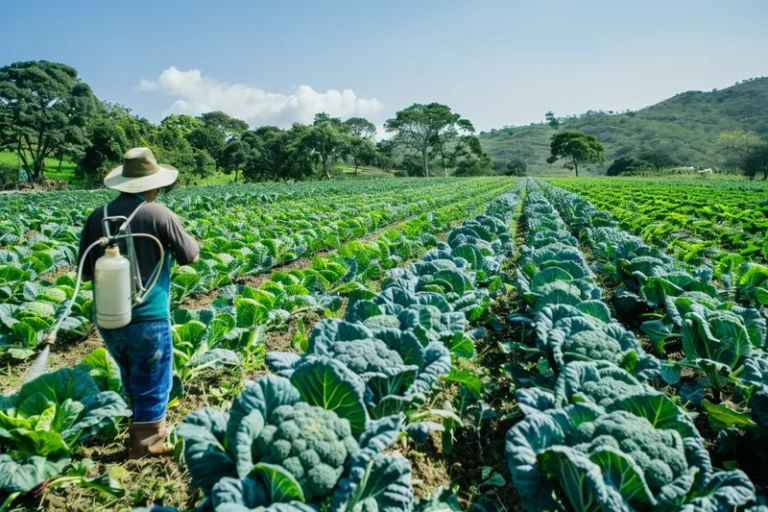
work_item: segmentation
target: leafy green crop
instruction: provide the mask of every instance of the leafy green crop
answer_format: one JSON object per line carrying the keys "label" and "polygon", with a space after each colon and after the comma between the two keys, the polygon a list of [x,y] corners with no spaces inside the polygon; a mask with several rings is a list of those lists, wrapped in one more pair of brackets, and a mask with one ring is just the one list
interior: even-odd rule
{"label": "leafy green crop", "polygon": [[23,385],[17,393],[6,397],[0,397],[0,476],[0,492],[12,493],[29,491],[48,479],[62,472],[69,463],[73,447],[90,438],[109,431],[114,432],[116,424],[121,418],[130,416],[131,412],[121,395],[111,390],[101,391],[89,373],[78,369],[61,369],[43,375]]}
{"label": "leafy green crop", "polygon": [[507,435],[506,452],[514,483],[520,489],[526,508],[533,510],[552,510],[566,508],[577,510],[636,510],[651,507],[655,510],[724,510],[747,505],[755,499],[754,486],[741,471],[713,472],[704,443],[689,417],[666,396],[648,388],[622,370],[612,365],[589,363],[571,363],[560,374],[553,394],[518,390],[518,399],[525,407],[526,419],[511,429]]}
{"label": "leafy green crop", "polygon": [[[206,409],[190,414],[178,428],[178,434],[185,439],[184,457],[193,481],[201,488],[216,510],[232,510],[235,505],[248,508],[274,506],[281,503],[303,510],[304,504],[330,504],[332,510],[360,510],[371,507],[395,507],[399,510],[412,510],[413,492],[410,483],[410,464],[400,456],[382,453],[394,442],[402,428],[402,419],[395,415],[376,421],[368,420],[363,409],[362,424],[350,394],[352,388],[338,378],[326,379],[323,375],[339,377],[340,365],[329,360],[295,372],[291,380],[280,377],[265,377],[250,386],[235,400],[229,413]],[[325,383],[321,388],[315,387],[318,382]]]}

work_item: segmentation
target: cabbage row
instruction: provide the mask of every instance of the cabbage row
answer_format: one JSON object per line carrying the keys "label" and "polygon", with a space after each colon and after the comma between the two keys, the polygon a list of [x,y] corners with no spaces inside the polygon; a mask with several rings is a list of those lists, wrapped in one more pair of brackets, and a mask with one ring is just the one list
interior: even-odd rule
{"label": "cabbage row", "polygon": [[555,184],[582,195],[599,207],[610,211],[624,229],[641,236],[647,243],[661,245],[673,256],[683,261],[699,264],[734,266],[748,260],[768,262],[768,243],[764,237],[768,226],[768,203],[763,192],[718,187],[714,190],[702,183],[680,182],[667,183],[650,180],[623,180],[619,182],[583,180],[577,182],[554,180]]}
{"label": "cabbage row", "polygon": [[[395,191],[376,190],[375,194],[355,194],[356,187],[350,185],[347,194],[334,196],[334,188],[321,201],[285,200],[256,193],[233,195],[226,191],[239,189],[220,187],[219,193],[210,197],[183,195],[168,202],[185,220],[187,227],[202,244],[200,261],[193,265],[176,269],[171,277],[174,300],[182,302],[189,294],[206,292],[224,286],[245,275],[265,273],[271,268],[317,251],[340,248],[342,244],[405,218],[456,204],[458,197],[472,197],[496,190],[503,184],[498,180],[465,181],[463,187],[441,183],[426,194],[423,187],[399,188]],[[38,219],[44,215],[65,217],[41,224],[32,224],[39,232],[12,247],[0,250],[0,350],[15,358],[23,359],[31,355],[74,290],[74,276],[64,274],[52,281],[46,277],[46,272],[74,265],[79,228],[85,217],[81,205],[69,204],[65,213],[46,211],[33,202],[27,207]],[[81,336],[91,328],[92,306],[87,285],[77,300],[73,315],[62,328],[75,337]],[[9,240],[18,235],[0,232],[0,240]],[[228,209],[225,216],[212,213],[222,208]],[[46,193],[39,201],[57,196]],[[13,223],[9,221],[0,224],[5,228]]]}
{"label": "cabbage row", "polygon": [[576,240],[538,185],[531,183],[524,211],[528,232],[518,271],[519,289],[525,303],[522,313],[510,316],[510,322],[534,328],[535,347],[522,342],[513,346],[517,364],[512,365],[519,386],[515,396],[525,418],[507,433],[506,452],[513,480],[527,510],[601,510],[605,511],[658,510],[733,510],[751,505],[755,499],[755,488],[742,471],[715,471],[691,416],[670,398],[652,387],[660,378],[660,362],[644,352],[634,335],[613,319]]}
{"label": "cabbage row", "polygon": [[[768,270],[755,264],[742,264],[735,272],[735,277],[721,276],[734,287],[730,292],[717,288],[712,279],[712,271],[707,268],[686,270],[661,251],[644,245],[640,239],[615,228],[615,222],[606,214],[598,211],[588,202],[569,193],[553,188],[549,192],[571,219],[576,230],[580,229],[598,261],[602,263],[601,272],[618,284],[614,302],[618,314],[628,320],[642,315],[657,317],[643,322],[640,326],[660,358],[670,357],[663,362],[663,375],[668,384],[676,387],[682,398],[704,409],[713,430],[721,431],[721,442],[744,428],[751,437],[764,438],[762,428],[767,425],[766,391],[768,362],[765,351],[767,331],[762,302]],[[680,379],[683,369],[696,371],[697,379]],[[707,394],[711,394],[715,404],[706,399]]]}
{"label": "cabbage row", "polygon": [[[409,511],[415,507],[409,461],[387,449],[403,434],[420,441],[429,431],[444,428],[439,423],[420,421],[424,414],[415,414],[427,401],[439,379],[450,374],[453,358],[474,355],[473,340],[466,335],[468,321],[484,317],[494,293],[503,289],[499,274],[501,263],[513,250],[508,224],[520,198],[513,191],[491,202],[485,214],[468,221],[450,233],[447,240],[406,268],[391,269],[378,294],[361,288],[350,293],[344,320],[324,320],[315,325],[304,353],[269,353],[266,362],[277,375],[263,378],[245,388],[228,413],[208,408],[191,414],[177,429],[184,442],[184,458],[194,483],[203,490],[208,507],[218,511],[273,510],[388,510]],[[444,417],[461,422],[448,411],[441,411]]]}
{"label": "cabbage row", "polygon": [[175,390],[174,396],[181,396],[184,384],[208,368],[242,364],[249,367],[263,359],[264,332],[284,327],[289,318],[299,318],[308,311],[336,314],[344,304],[342,296],[350,295],[349,304],[358,296],[369,294],[365,284],[383,279],[386,271],[417,257],[428,249],[438,245],[437,234],[448,232],[451,225],[471,212],[487,205],[488,200],[498,196],[499,188],[472,196],[467,199],[418,217],[386,232],[374,243],[351,242],[343,246],[334,254],[313,258],[311,268],[273,272],[269,279],[257,288],[241,285],[228,285],[223,287],[219,296],[208,308],[192,311],[180,308],[173,311]]}
{"label": "cabbage row", "polygon": [[[390,468],[407,481],[410,468],[403,469],[403,463],[380,452],[393,441],[388,438],[405,431],[417,438],[440,426],[430,422],[411,421],[411,412],[423,402],[435,381],[451,369],[451,354],[472,355],[472,341],[464,335],[465,316],[475,318],[487,308],[491,291],[501,285],[497,274],[503,254],[512,249],[505,224],[498,219],[507,219],[516,196],[505,195],[488,206],[488,214],[449,234],[448,244],[438,244],[434,234],[446,230],[456,218],[498,194],[498,187],[412,220],[385,234],[377,244],[345,244],[335,255],[313,258],[312,269],[276,273],[258,289],[233,285],[225,286],[212,308],[194,311],[174,309],[174,364],[177,381],[189,381],[207,368],[263,358],[263,332],[308,309],[337,310],[342,302],[339,293],[351,294],[346,320],[335,323],[343,327],[356,326],[371,341],[374,337],[352,314],[375,314],[362,304],[376,302],[376,296],[362,285],[390,269],[390,280],[381,286],[400,300],[408,300],[399,292],[404,286],[410,290],[408,278],[415,269],[394,269],[396,265],[435,245],[439,247],[423,257],[435,261],[434,265],[456,266],[456,272],[446,271],[430,284],[432,292],[412,293],[419,301],[429,296],[432,302],[421,307],[412,303],[402,321],[413,324],[400,330],[382,326],[377,332],[394,347],[388,355],[398,357],[398,348],[407,360],[407,371],[386,384],[366,379],[365,384],[384,393],[377,407],[366,391],[362,410],[346,398],[350,416],[324,414],[321,422],[341,431],[339,439],[359,463],[344,473],[351,492],[358,494],[351,477],[368,479],[370,469]],[[0,499],[40,487],[79,478],[82,484],[105,490],[105,482],[86,482],[77,463],[71,464],[70,451],[78,442],[97,435],[114,436],[120,419],[131,414],[123,399],[119,373],[104,349],[97,350],[76,369],[52,372],[26,384],[14,396],[1,398],[0,409],[9,425],[0,424],[0,447],[5,479],[0,479]],[[281,406],[296,406],[280,422],[302,419],[313,424],[318,405],[335,410],[329,403],[340,396],[326,388],[330,375],[341,382],[344,373],[353,380],[341,385],[342,394],[359,391],[359,376],[332,360],[324,377],[313,383],[323,389],[313,409],[304,406],[313,400],[302,398],[300,406],[291,397],[303,387],[294,383],[299,376],[322,371],[322,364],[280,371],[286,378],[263,381],[268,390],[291,389]],[[47,402],[38,396],[28,399],[38,387],[51,395]],[[309,346],[320,346],[322,336],[313,334]],[[335,324],[328,320],[314,331],[333,329]],[[354,433],[357,450],[348,442],[347,430]],[[256,492],[247,479],[242,492]],[[394,321],[398,316],[381,316],[380,321]],[[406,498],[412,501],[412,490],[408,484]],[[249,399],[247,390],[236,403]],[[450,411],[436,412],[450,419]],[[363,437],[361,427],[371,430]],[[53,478],[66,471],[64,479]],[[63,442],[54,444],[58,434]],[[482,292],[469,288],[486,287]],[[374,454],[377,465],[370,466]],[[280,478],[280,467],[274,475]]]}

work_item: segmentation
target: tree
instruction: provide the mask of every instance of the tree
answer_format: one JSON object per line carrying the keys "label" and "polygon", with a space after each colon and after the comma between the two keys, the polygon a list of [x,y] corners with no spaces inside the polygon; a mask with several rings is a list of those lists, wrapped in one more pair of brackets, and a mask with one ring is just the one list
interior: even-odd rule
{"label": "tree", "polygon": [[216,169],[216,163],[213,157],[206,151],[193,148],[193,165],[190,170],[191,172],[185,174],[187,182],[197,184],[202,180],[213,175]]}
{"label": "tree", "polygon": [[320,112],[322,113],[317,113],[314,117],[313,126],[317,126],[323,123],[329,123],[335,128],[340,129],[343,123],[340,118],[331,117],[330,115],[324,112]]}
{"label": "tree", "polygon": [[604,149],[602,145],[595,137],[576,130],[570,130],[565,132],[557,133],[552,137],[550,146],[551,154],[547,161],[551,164],[562,158],[568,159],[565,165],[566,169],[573,169],[578,178],[578,167],[579,163],[600,162],[604,161]]}
{"label": "tree", "polygon": [[358,169],[360,165],[365,165],[374,163],[376,156],[376,147],[371,139],[353,136],[348,139],[347,146],[348,144],[347,151],[354,165],[354,172],[357,177],[358,173]]}
{"label": "tree", "polygon": [[240,136],[248,130],[249,126],[245,121],[235,118],[221,111],[213,111],[201,115],[200,120],[207,126],[215,128],[220,131],[225,140],[229,140],[234,137]]}
{"label": "tree", "polygon": [[649,169],[654,169],[656,168],[654,164],[643,160],[630,157],[625,156],[615,159],[606,171],[606,176],[617,176],[624,173],[634,172]]}
{"label": "tree", "polygon": [[203,126],[203,120],[191,116],[171,114],[162,120],[160,124],[160,128],[171,128],[180,132],[182,136],[186,136],[196,128]]}
{"label": "tree", "polygon": [[554,114],[552,111],[548,111],[545,116],[546,122],[547,120],[548,125],[554,129],[559,129],[560,125],[560,121],[559,120]]}
{"label": "tree", "polygon": [[[192,173],[198,166],[196,151],[185,137],[186,133],[190,133],[195,126],[200,126],[200,121],[189,116],[168,116],[151,134],[149,138],[149,144],[159,162],[166,163],[175,167],[180,171],[180,178],[182,182],[189,183],[193,181],[192,176],[186,176],[187,173]],[[194,126],[190,127],[183,118],[191,119],[196,122]],[[184,132],[189,127],[189,132]],[[176,122],[181,118],[181,122]]]}
{"label": "tree", "polygon": [[390,170],[394,169],[396,163],[394,154],[395,144],[391,139],[378,141],[376,144],[376,150],[374,158],[374,165],[381,169]]}
{"label": "tree", "polygon": [[763,175],[763,180],[768,179],[768,145],[765,144],[755,149],[751,150],[749,154],[745,156],[740,165],[742,171],[750,180],[754,179],[757,174],[762,173]]}
{"label": "tree", "polygon": [[[407,148],[417,153],[421,158],[424,176],[429,177],[429,149],[437,149],[439,154],[447,140],[442,132],[452,127],[456,127],[462,116],[453,113],[449,107],[438,103],[425,104],[415,104],[396,113],[395,117],[386,121],[385,128],[388,132],[395,133],[396,140]],[[465,129],[472,125],[467,122],[460,126]]]}
{"label": "tree", "polygon": [[[474,127],[468,119],[460,118],[459,114],[455,114],[457,120],[454,125],[448,127],[435,135],[435,139],[433,143],[433,149],[440,157],[444,173],[444,176],[448,177],[448,168],[452,168],[456,167],[458,161],[458,157],[464,153],[473,151],[476,148],[481,148],[479,140],[473,135],[475,131]],[[480,152],[475,154],[479,156],[482,152],[482,148]]]}
{"label": "tree", "polygon": [[147,145],[147,138],[154,128],[148,120],[133,115],[130,110],[119,105],[106,105],[104,110],[89,122],[87,128],[87,136],[89,143],[78,160],[75,170],[75,176],[88,182],[93,185],[101,181],[107,172],[121,163],[125,152],[132,147],[143,146]]}
{"label": "tree", "polygon": [[327,119],[317,122],[317,118],[315,125],[309,128],[303,141],[303,145],[316,163],[320,166],[321,176],[331,180],[331,171],[340,158],[348,152],[348,138],[345,133],[341,128],[341,123],[336,123],[331,119]]}
{"label": "tree", "polygon": [[527,165],[525,161],[519,158],[512,158],[506,162],[502,173],[506,176],[525,176],[527,169]]}
{"label": "tree", "polygon": [[248,181],[283,180],[300,180],[311,176],[313,172],[312,156],[305,143],[312,128],[296,123],[288,130],[282,130],[273,126],[266,126],[244,133],[241,140],[249,146],[249,155],[243,170],[243,177]]}
{"label": "tree", "polygon": [[350,135],[361,138],[373,140],[376,134],[376,126],[365,118],[357,117],[352,117],[343,122],[343,124],[347,129]]}
{"label": "tree", "polygon": [[454,168],[454,175],[459,176],[473,176],[492,175],[493,171],[492,160],[482,146],[478,137],[473,135],[467,135],[460,137],[456,145],[456,150],[452,155],[452,159],[451,163]]}
{"label": "tree", "polygon": [[753,153],[761,149],[766,143],[760,136],[755,133],[742,130],[721,132],[716,145],[716,149],[718,153],[722,155],[726,165],[741,167],[741,164]]}
{"label": "tree", "polygon": [[238,139],[231,139],[224,148],[223,153],[223,164],[222,169],[225,174],[235,173],[234,182],[238,183],[238,174],[245,166],[248,160],[250,147],[246,143]]}
{"label": "tree", "polygon": [[194,128],[185,137],[192,147],[198,150],[207,152],[213,159],[217,170],[223,166],[223,151],[226,144],[226,140],[224,132],[213,126],[204,124]]}
{"label": "tree", "polygon": [[16,63],[0,68],[0,135],[3,139],[0,143],[15,148],[23,168],[32,181],[42,181],[46,158],[58,151],[62,154],[76,154],[87,146],[86,127],[88,120],[98,112],[99,101],[93,94],[89,86],[80,80],[75,69],[66,65],[47,61],[30,61]]}

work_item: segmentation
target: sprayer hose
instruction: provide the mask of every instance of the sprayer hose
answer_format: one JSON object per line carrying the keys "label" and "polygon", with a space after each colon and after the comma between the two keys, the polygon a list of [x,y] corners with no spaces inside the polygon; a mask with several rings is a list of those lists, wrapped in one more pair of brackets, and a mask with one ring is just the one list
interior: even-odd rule
{"label": "sprayer hose", "polygon": [[54,343],[59,329],[64,320],[68,317],[71,312],[72,307],[77,298],[82,281],[82,275],[84,267],[84,263],[89,252],[95,247],[99,245],[105,245],[107,242],[106,238],[100,238],[100,239],[88,246],[81,257],[78,268],[78,271],[76,283],[72,297],[69,301],[64,313],[55,324],[52,330],[46,338],[46,342],[50,344]]}
{"label": "sprayer hose", "polygon": [[77,298],[82,281],[82,275],[87,255],[96,245],[106,246],[110,241],[130,237],[144,237],[152,239],[157,245],[160,252],[160,259],[158,264],[153,273],[152,281],[139,301],[145,297],[155,286],[161,273],[160,268],[164,262],[165,252],[163,246],[159,239],[152,235],[144,233],[134,233],[127,235],[120,235],[111,239],[102,236],[100,239],[88,246],[81,257],[79,264],[76,283],[73,294],[63,314],[56,323],[51,331],[44,341],[50,344],[55,343],[58,330],[65,319],[70,315],[72,307]]}

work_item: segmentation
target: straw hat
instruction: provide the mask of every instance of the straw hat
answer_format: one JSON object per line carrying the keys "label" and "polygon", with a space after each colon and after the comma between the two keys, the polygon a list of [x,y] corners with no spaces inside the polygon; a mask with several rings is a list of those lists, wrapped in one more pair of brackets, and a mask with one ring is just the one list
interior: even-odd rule
{"label": "straw hat", "polygon": [[138,193],[168,186],[176,182],[178,175],[178,170],[167,164],[158,164],[151,150],[145,147],[129,149],[124,155],[124,163],[111,171],[103,180],[106,187],[125,192]]}

